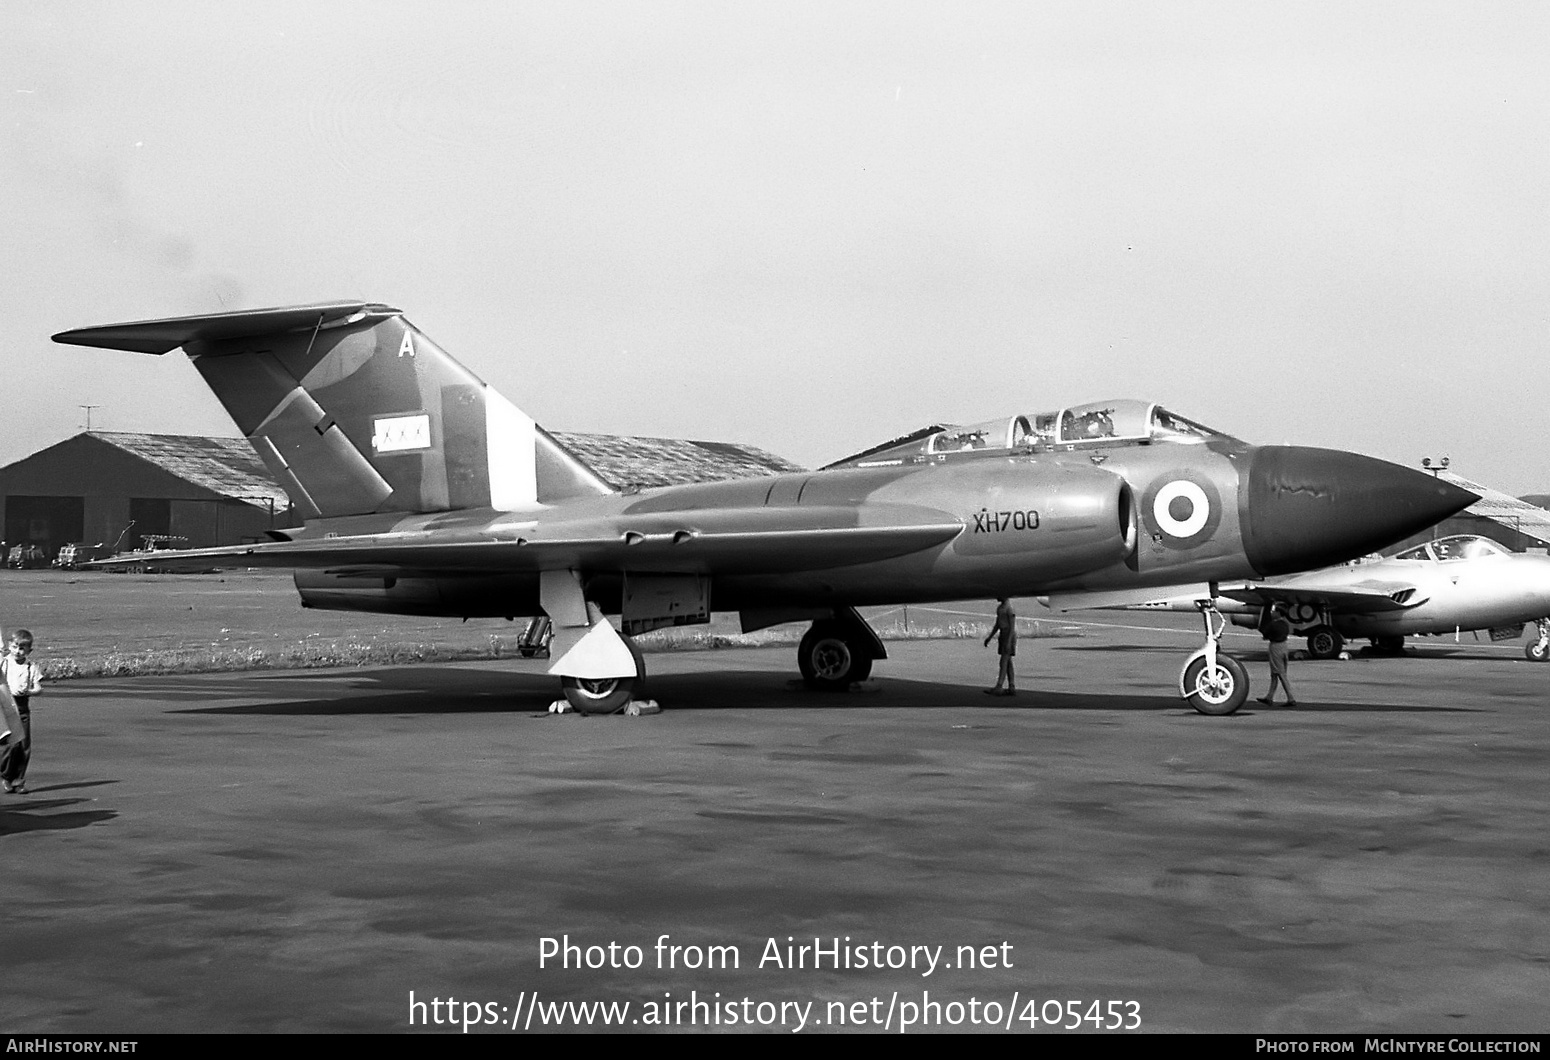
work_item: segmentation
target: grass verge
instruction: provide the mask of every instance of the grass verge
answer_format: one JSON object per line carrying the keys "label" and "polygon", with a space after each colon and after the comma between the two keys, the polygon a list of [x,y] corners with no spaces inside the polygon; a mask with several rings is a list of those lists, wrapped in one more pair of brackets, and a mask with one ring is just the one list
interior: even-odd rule
{"label": "grass verge", "polygon": [[[369,637],[307,640],[288,643],[217,644],[129,650],[83,648],[39,660],[46,681],[179,674],[440,663],[517,657],[518,635],[489,635],[482,641],[471,638],[462,643],[417,639],[401,630]],[[805,626],[786,625],[749,633],[718,631],[704,626],[680,627],[653,631],[636,639],[644,652],[667,652],[795,646],[805,632]],[[905,626],[899,623],[874,627],[882,640],[889,641],[983,638],[986,623],[955,622],[946,624]],[[1081,636],[1079,629],[1052,622],[1018,620],[1020,638]]]}

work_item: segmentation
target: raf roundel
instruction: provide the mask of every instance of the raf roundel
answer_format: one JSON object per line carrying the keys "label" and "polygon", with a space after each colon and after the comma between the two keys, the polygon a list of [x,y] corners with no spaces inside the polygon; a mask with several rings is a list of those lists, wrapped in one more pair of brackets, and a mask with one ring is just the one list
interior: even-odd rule
{"label": "raf roundel", "polygon": [[1215,486],[1208,480],[1190,474],[1160,480],[1149,489],[1143,501],[1143,513],[1155,540],[1168,547],[1179,549],[1192,547],[1210,539],[1220,521],[1221,505]]}

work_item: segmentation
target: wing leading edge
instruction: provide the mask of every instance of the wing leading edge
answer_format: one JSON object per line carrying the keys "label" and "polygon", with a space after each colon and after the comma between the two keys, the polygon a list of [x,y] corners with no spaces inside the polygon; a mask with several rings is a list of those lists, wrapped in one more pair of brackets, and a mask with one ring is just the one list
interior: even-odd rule
{"label": "wing leading edge", "polygon": [[837,567],[888,559],[944,544],[960,534],[964,525],[938,511],[891,505],[886,525],[855,525],[855,509],[821,507],[763,511],[757,526],[747,510],[699,510],[679,522],[661,519],[596,522],[499,523],[478,531],[434,529],[326,537],[117,557],[91,564],[104,569],[139,567],[170,571],[234,567],[395,570],[406,573],[471,575],[564,569],[680,571],[726,575],[769,574]]}
{"label": "wing leading edge", "polygon": [[1428,597],[1419,593],[1415,585],[1397,583],[1370,583],[1339,588],[1327,588],[1310,585],[1284,586],[1246,584],[1238,587],[1221,587],[1219,596],[1260,607],[1273,602],[1293,604],[1312,604],[1334,612],[1374,613],[1408,610],[1425,602]]}

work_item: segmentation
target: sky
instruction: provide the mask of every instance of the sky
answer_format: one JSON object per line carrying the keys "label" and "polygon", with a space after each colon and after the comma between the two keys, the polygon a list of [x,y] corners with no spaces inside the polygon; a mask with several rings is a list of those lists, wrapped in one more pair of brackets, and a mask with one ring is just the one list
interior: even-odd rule
{"label": "sky", "polygon": [[1146,398],[1249,441],[1344,448],[1404,463],[1450,457],[1452,471],[1511,493],[1550,492],[1545,415],[1550,392],[1550,6],[1538,3],[801,3],[529,3],[434,0],[99,3],[0,0],[0,313],[7,414],[0,417],[0,464],[91,428],[189,434],[238,433],[181,352],[159,358],[52,344],[50,334],[92,324],[332,300],[386,301],[535,419],[552,429],[740,441],[814,467],[931,422],[970,422],[1113,397]]}

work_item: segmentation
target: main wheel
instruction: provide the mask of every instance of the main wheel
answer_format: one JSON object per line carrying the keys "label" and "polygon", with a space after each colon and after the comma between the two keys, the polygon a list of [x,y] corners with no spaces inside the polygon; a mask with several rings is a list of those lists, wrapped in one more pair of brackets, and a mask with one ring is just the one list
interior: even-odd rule
{"label": "main wheel", "polygon": [[561,677],[561,688],[566,699],[577,713],[585,715],[605,715],[618,712],[628,704],[645,678],[645,666],[642,653],[632,638],[621,634],[621,638],[629,649],[636,665],[637,677],[593,679]]}
{"label": "main wheel", "polygon": [[564,696],[577,713],[585,715],[602,715],[615,713],[627,705],[633,695],[636,678],[615,678],[595,680],[562,676],[561,683]]}
{"label": "main wheel", "polygon": [[1527,659],[1538,662],[1545,662],[1550,656],[1550,647],[1545,641],[1537,639],[1525,645],[1524,653]]}
{"label": "main wheel", "polygon": [[798,663],[804,680],[810,687],[831,690],[843,690],[853,683],[865,680],[870,674],[873,661],[860,640],[846,624],[832,620],[821,620],[814,623],[800,643]]}
{"label": "main wheel", "polygon": [[1248,676],[1241,664],[1228,655],[1218,653],[1215,667],[1209,667],[1204,657],[1195,660],[1189,664],[1185,674],[1186,701],[1198,712],[1208,715],[1228,715],[1238,710],[1248,698],[1250,688]]}
{"label": "main wheel", "polygon": [[1324,660],[1337,658],[1344,647],[1344,641],[1340,634],[1328,625],[1320,625],[1311,630],[1307,636],[1308,653],[1311,658]]}
{"label": "main wheel", "polygon": [[1374,638],[1374,645],[1377,650],[1385,654],[1398,655],[1404,653],[1404,635],[1384,635]]}

